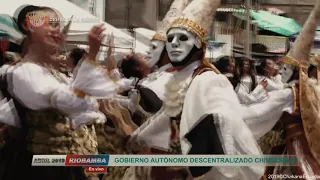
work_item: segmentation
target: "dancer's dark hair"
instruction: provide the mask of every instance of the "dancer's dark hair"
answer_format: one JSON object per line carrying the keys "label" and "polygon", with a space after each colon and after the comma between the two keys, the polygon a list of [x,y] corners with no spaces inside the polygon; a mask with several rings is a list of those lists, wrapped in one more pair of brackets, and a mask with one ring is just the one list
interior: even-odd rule
{"label": "dancer's dark hair", "polygon": [[69,55],[73,60],[73,65],[76,66],[83,57],[85,55],[86,51],[84,49],[80,48],[75,48],[73,49],[72,49]]}
{"label": "dancer's dark hair", "polygon": [[135,78],[142,79],[143,77],[143,72],[142,74],[140,64],[138,58],[141,58],[138,55],[134,54],[133,54],[125,57],[124,58],[121,62],[121,64],[120,68],[124,76],[124,77],[128,78],[133,77],[137,77]]}
{"label": "dancer's dark hair", "polygon": [[251,91],[255,89],[256,85],[256,76],[255,67],[253,61],[250,60],[244,57],[241,57],[237,63],[237,65],[236,69],[237,69],[236,73],[236,77],[235,79],[239,82],[237,83],[241,83],[241,77],[244,75],[243,68],[245,62],[249,62],[249,70],[248,74],[251,78],[252,82],[252,84],[250,88],[251,88]]}
{"label": "dancer's dark hair", "polygon": [[32,12],[41,10],[41,7],[37,6],[29,5],[21,9],[17,17],[17,24],[20,31],[21,32],[26,35],[28,34],[27,30],[23,27],[27,24],[26,23],[28,13],[31,13]]}

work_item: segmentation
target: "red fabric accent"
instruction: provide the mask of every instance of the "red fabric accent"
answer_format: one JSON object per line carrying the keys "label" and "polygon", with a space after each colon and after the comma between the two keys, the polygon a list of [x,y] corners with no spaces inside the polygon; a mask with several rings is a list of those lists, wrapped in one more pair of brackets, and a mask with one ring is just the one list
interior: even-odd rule
{"label": "red fabric accent", "polygon": [[166,71],[170,73],[175,72],[177,70],[173,67],[166,70]]}
{"label": "red fabric accent", "polygon": [[176,138],[177,130],[176,129],[172,124],[171,127],[171,140],[177,139]]}
{"label": "red fabric accent", "polygon": [[8,50],[9,46],[9,41],[7,40],[0,40],[0,47],[2,52],[6,52]]}

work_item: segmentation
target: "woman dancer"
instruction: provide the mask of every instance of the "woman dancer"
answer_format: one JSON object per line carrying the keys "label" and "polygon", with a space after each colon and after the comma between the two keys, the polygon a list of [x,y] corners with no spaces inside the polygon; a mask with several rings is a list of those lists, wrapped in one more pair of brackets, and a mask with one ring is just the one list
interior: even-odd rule
{"label": "woman dancer", "polygon": [[[93,27],[88,37],[90,49],[88,58],[83,63],[79,70],[78,75],[72,83],[62,74],[53,68],[59,53],[58,49],[63,40],[63,36],[60,30],[62,22],[54,21],[45,21],[42,26],[36,26],[32,23],[27,21],[27,16],[30,11],[26,6],[19,14],[17,22],[24,22],[21,26],[29,41],[28,52],[21,62],[7,69],[4,78],[8,88],[5,91],[5,96],[13,98],[21,120],[21,128],[13,132],[10,140],[3,149],[1,157],[1,175],[0,179],[7,180],[23,179],[25,177],[36,180],[51,179],[87,179],[82,168],[48,167],[30,167],[33,154],[97,154],[97,146],[95,130],[93,123],[105,123],[105,116],[99,112],[99,105],[96,98],[108,98],[113,97],[118,90],[125,87],[124,82],[115,83],[109,79],[94,61],[101,44],[103,38],[102,33],[104,29],[101,25]],[[49,18],[60,19],[59,13],[51,8],[43,7],[35,7],[32,11],[37,17],[44,16]],[[25,169],[27,173],[19,174],[12,172],[17,169]],[[19,162],[13,162],[12,159],[17,154]]]}
{"label": "woman dancer", "polygon": [[239,98],[241,104],[249,105],[253,103],[257,103],[262,101],[266,99],[268,94],[267,93],[266,88],[268,84],[267,79],[263,80],[259,83],[256,81],[258,80],[254,70],[255,70],[253,63],[249,60],[245,58],[241,58],[237,67],[236,74],[237,78],[236,78],[238,81],[236,89],[235,89]]}

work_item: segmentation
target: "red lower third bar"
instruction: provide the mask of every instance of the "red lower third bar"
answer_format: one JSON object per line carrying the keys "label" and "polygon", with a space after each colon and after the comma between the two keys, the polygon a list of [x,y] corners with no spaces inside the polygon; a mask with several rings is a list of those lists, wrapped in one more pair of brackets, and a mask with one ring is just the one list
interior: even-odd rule
{"label": "red lower third bar", "polygon": [[99,167],[93,166],[95,167],[86,167],[85,172],[89,174],[95,173],[98,174],[103,174],[107,173],[107,167]]}

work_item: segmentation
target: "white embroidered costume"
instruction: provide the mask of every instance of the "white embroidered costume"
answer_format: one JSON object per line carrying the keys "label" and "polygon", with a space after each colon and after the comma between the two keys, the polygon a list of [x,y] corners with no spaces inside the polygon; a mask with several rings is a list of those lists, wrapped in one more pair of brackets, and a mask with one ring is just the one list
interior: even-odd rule
{"label": "white embroidered costume", "polygon": [[[172,73],[166,71],[172,67],[170,63],[158,68],[156,64],[160,61],[165,50],[165,43],[167,39],[166,37],[166,33],[169,27],[173,20],[180,16],[183,10],[189,2],[189,0],[176,0],[172,2],[172,3],[160,26],[158,28],[156,34],[152,37],[148,60],[147,61],[147,65],[151,68],[156,70],[147,76],[149,77],[142,80],[140,83],[141,86],[148,88],[156,94],[160,100],[164,101],[165,85],[168,81],[172,75]],[[135,179],[143,180],[147,180],[151,179],[151,168],[146,169],[145,167],[142,171],[147,173],[139,173],[139,167],[132,167],[128,168],[124,177],[123,180],[137,180]],[[137,137],[134,135],[139,134],[141,128],[142,129],[150,123],[151,119],[153,119],[159,115],[159,112],[146,121],[142,126],[132,134],[132,137]],[[170,121],[168,125],[170,127]]]}
{"label": "white embroidered costume", "polygon": [[254,90],[251,90],[252,83],[253,83],[250,76],[247,76],[242,78],[240,83],[237,86],[235,90],[236,91],[241,104],[248,105],[259,102],[264,101],[267,97],[268,95],[264,88],[260,85],[259,84],[256,86]]}
{"label": "white embroidered costume", "polygon": [[[181,149],[183,154],[188,154],[192,146],[185,136],[189,133],[204,119],[208,116],[212,115],[217,128],[219,138],[225,155],[261,155],[261,152],[252,133],[244,121],[244,117],[242,112],[242,108],[231,84],[225,76],[219,74],[216,68],[211,65],[205,60],[199,60],[190,64],[174,74],[167,84],[165,96],[164,107],[145,124],[140,127],[139,131],[135,132],[133,138],[143,142],[150,147],[167,150],[169,149],[171,131],[170,126],[170,117],[175,117],[181,113],[180,132]],[[198,1],[192,1],[188,7],[184,10],[182,17],[175,20],[171,26],[170,30],[176,30],[177,34],[167,43],[168,47],[173,41],[177,41],[178,32],[182,32],[189,31],[188,36],[195,36],[196,41],[192,41],[196,47],[201,48],[205,51],[206,41],[205,43],[206,31],[210,26],[216,10],[220,4],[220,0],[200,0]],[[214,179],[218,180],[237,179],[241,180],[246,179],[257,180],[261,178],[264,172],[264,165],[259,166],[241,167],[213,167],[209,172],[204,175],[203,179]],[[194,76],[195,70],[199,68],[203,63],[209,70]],[[181,52],[186,49],[182,49],[180,54],[184,54],[187,52]],[[190,43],[188,39],[185,44]]]}
{"label": "white embroidered costume", "polygon": [[71,81],[60,73],[54,70],[40,66],[32,61],[32,56],[27,55],[22,62],[8,68],[7,73],[7,79],[9,86],[9,92],[20,101],[25,106],[33,110],[52,108],[50,107],[57,108],[68,114],[72,121],[71,125],[76,128],[83,124],[85,124],[96,121],[102,123],[105,121],[104,115],[98,112],[98,105],[95,98],[103,99],[113,97],[118,91],[118,89],[123,87],[126,85],[121,81],[115,82],[109,79],[108,78],[100,67],[90,60],[86,60],[82,63],[77,76],[73,82]]}

